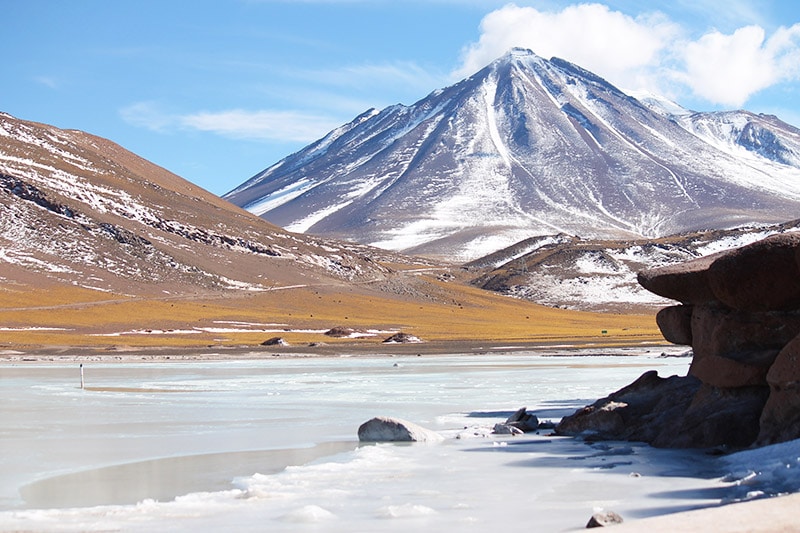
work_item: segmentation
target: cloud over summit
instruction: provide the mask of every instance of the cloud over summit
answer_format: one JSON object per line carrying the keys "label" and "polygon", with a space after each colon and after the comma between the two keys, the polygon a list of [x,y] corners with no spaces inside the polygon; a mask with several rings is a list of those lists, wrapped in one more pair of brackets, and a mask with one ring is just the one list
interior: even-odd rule
{"label": "cloud over summit", "polygon": [[594,72],[623,89],[649,91],[675,97],[690,94],[716,105],[741,106],[755,93],[778,83],[800,79],[800,24],[779,28],[770,35],[758,25],[743,26],[728,34],[710,30],[701,35],[690,35],[688,30],[659,12],[646,13],[633,17],[598,3],[571,5],[555,12],[511,4],[491,12],[483,18],[479,40],[465,48],[460,66],[453,75],[460,77],[470,74],[513,47],[529,48],[545,58],[560,57]]}

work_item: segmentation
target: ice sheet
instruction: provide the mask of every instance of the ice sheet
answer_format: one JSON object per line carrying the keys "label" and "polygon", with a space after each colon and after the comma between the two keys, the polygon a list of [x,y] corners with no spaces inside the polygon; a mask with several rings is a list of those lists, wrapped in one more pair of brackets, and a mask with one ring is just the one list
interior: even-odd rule
{"label": "ice sheet", "polygon": [[[272,359],[265,361],[84,364],[87,389],[80,390],[78,365],[33,364],[0,366],[0,380],[4,401],[0,439],[4,447],[0,462],[0,530],[157,530],[350,531],[465,530],[553,531],[582,528],[595,508],[613,509],[628,520],[718,503],[732,496],[743,464],[695,451],[657,450],[638,444],[585,442],[542,434],[522,437],[486,436],[490,427],[524,405],[544,419],[555,419],[634,380],[647,369],[657,369],[662,376],[686,373],[689,359],[659,357],[659,350],[640,349],[616,356],[548,357],[499,353],[447,356],[302,359]],[[449,437],[439,445],[357,445],[357,425],[377,415],[404,417]],[[64,497],[69,491],[83,494],[78,500]],[[763,459],[774,470],[778,463]]]}

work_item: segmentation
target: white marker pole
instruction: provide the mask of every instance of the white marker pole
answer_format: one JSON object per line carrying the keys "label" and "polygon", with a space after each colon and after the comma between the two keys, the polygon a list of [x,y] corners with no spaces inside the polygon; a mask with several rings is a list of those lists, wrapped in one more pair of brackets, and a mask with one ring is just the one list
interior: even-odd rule
{"label": "white marker pole", "polygon": [[84,389],[84,375],[83,364],[80,364],[80,368],[81,384],[81,389]]}

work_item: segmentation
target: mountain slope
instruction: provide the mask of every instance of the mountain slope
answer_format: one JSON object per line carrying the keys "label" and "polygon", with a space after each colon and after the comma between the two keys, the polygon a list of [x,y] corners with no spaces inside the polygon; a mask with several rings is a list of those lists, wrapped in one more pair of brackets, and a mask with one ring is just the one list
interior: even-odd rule
{"label": "mountain slope", "polygon": [[683,122],[640,103],[593,74],[561,59],[544,60],[527,50],[514,50],[474,75],[450,87],[435,92],[412,106],[395,105],[380,111],[370,110],[306,148],[280,161],[227,194],[225,198],[281,226],[294,230],[352,240],[392,249],[459,260],[474,258],[532,236],[565,233],[591,238],[621,239],[661,236],[688,230],[733,226],[754,222],[772,223],[792,219],[800,206],[800,166],[794,156],[798,130],[776,120],[751,116],[762,127],[752,146],[773,136],[770,150],[730,150],[723,141],[709,142],[713,134],[699,135],[700,122]]}
{"label": "mountain slope", "polygon": [[104,139],[83,133],[22,121],[0,113],[0,265],[5,280],[24,273],[98,290],[133,294],[164,291],[245,289],[264,290],[279,285],[307,283],[311,280],[340,280],[372,278],[387,272],[375,262],[363,259],[364,249],[351,245],[350,250],[311,238],[301,238],[269,224]]}

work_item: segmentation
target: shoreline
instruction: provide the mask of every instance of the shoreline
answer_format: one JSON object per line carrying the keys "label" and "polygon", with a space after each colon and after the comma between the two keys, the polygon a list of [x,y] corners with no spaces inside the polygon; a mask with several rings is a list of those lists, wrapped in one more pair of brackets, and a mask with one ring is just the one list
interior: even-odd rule
{"label": "shoreline", "polygon": [[645,341],[634,343],[559,340],[551,342],[529,342],[431,341],[419,343],[394,344],[355,342],[338,342],[330,344],[283,346],[237,345],[181,346],[161,346],[149,347],[127,346],[100,347],[94,346],[52,346],[44,347],[6,346],[0,350],[0,365],[11,363],[27,363],[92,362],[107,363],[203,361],[268,360],[278,358],[296,358],[399,357],[417,357],[441,355],[492,355],[522,353],[546,356],[603,355],[636,356],[644,352],[662,352],[676,357],[687,351],[685,347],[672,344],[665,341]]}

